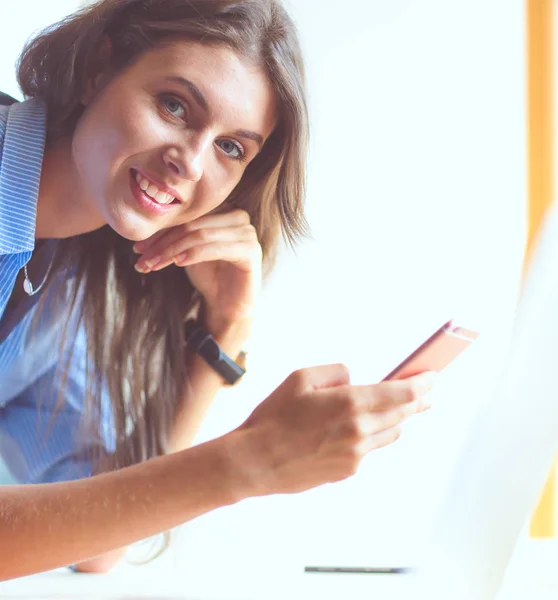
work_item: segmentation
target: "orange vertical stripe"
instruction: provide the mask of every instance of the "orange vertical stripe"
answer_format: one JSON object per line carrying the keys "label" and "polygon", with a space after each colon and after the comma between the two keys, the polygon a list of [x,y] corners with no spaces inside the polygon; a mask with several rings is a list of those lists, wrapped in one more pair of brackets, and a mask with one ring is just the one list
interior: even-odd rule
{"label": "orange vertical stripe", "polygon": [[[528,171],[528,233],[524,267],[527,268],[541,223],[547,210],[554,199],[554,0],[527,0],[527,117]],[[531,519],[530,532],[531,537],[551,537],[555,536],[556,484],[556,467],[550,475],[538,505]]]}

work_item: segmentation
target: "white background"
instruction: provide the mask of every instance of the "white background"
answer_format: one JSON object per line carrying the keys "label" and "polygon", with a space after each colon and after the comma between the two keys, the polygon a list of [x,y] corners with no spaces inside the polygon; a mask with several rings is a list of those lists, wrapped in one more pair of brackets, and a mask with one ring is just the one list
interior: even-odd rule
{"label": "white background", "polygon": [[[307,63],[312,127],[308,205],[308,215],[314,239],[301,245],[296,256],[286,251],[268,285],[249,350],[249,371],[242,384],[219,394],[198,437],[199,441],[222,434],[240,423],[291,371],[299,367],[341,361],[350,367],[354,383],[374,383],[449,317],[457,316],[464,326],[480,329],[482,338],[444,373],[433,396],[436,409],[409,422],[398,444],[372,454],[352,480],[292,497],[276,497],[253,500],[209,514],[181,528],[173,557],[190,580],[203,576],[206,591],[223,579],[298,571],[306,564],[405,565],[417,561],[429,525],[472,417],[489,400],[505,355],[521,270],[526,204],[524,5],[521,0],[470,0],[461,3],[436,0],[357,0],[341,3],[330,0],[290,0],[289,7],[300,28]],[[1,20],[0,89],[18,96],[12,67],[24,41],[36,29],[75,9],[77,1],[11,3]]]}

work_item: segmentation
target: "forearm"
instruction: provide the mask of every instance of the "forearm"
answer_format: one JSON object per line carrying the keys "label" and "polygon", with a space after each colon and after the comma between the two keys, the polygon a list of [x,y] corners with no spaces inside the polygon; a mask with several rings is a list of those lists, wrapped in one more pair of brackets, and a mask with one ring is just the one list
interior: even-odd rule
{"label": "forearm", "polygon": [[[208,409],[216,394],[223,385],[223,380],[201,357],[194,353],[188,353],[188,378],[185,396],[178,409],[171,431],[169,445],[171,454],[190,447]],[[249,335],[250,327],[250,322],[223,323],[206,315],[203,323],[222,348],[228,355],[233,357],[237,356]],[[127,547],[123,547],[103,556],[99,556],[76,565],[77,570],[84,572],[104,572],[109,570],[119,562],[125,554]]]}
{"label": "forearm", "polygon": [[[171,430],[170,443],[171,452],[182,450],[190,446],[216,394],[223,386],[223,380],[201,357],[191,352],[188,356],[188,376],[184,401],[181,403]],[[250,333],[250,320],[232,323],[221,323],[207,315],[203,321],[205,326],[226,353],[234,359],[242,349]]]}
{"label": "forearm", "polygon": [[91,573],[105,573],[109,571],[120,562],[128,550],[128,545],[85,561],[79,562],[78,564],[72,565],[72,569],[78,572]]}
{"label": "forearm", "polygon": [[249,495],[242,472],[231,459],[240,436],[234,433],[183,452],[157,458],[135,466],[85,479],[70,482],[38,485],[6,486],[0,489],[0,581],[85,561],[167,530],[221,506],[232,504]]}

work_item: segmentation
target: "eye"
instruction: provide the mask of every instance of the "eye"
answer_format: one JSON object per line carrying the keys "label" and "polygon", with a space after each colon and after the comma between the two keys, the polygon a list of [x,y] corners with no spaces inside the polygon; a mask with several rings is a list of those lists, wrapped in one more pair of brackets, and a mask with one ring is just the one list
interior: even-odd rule
{"label": "eye", "polygon": [[244,161],[245,157],[244,150],[241,144],[233,140],[227,139],[223,139],[216,142],[220,149],[224,152],[226,156],[234,160]]}
{"label": "eye", "polygon": [[174,96],[162,96],[162,101],[167,111],[174,116],[181,119],[185,121],[186,119],[186,110],[184,104]]}

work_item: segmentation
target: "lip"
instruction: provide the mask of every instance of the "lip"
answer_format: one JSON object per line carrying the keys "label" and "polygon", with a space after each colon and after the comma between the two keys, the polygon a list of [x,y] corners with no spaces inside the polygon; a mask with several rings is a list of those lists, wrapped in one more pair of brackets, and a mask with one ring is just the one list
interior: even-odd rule
{"label": "lip", "polygon": [[174,208],[177,208],[178,204],[172,203],[165,205],[158,203],[146,194],[141,189],[135,178],[133,170],[130,170],[130,185],[132,194],[140,207],[144,210],[150,213],[158,216],[165,215]]}
{"label": "lip", "polygon": [[164,192],[174,197],[178,202],[183,203],[184,201],[180,195],[177,190],[167,185],[156,177],[149,173],[141,169],[137,168],[133,168],[132,170],[138,172],[141,176],[150,181],[154,183],[160,191]]}

